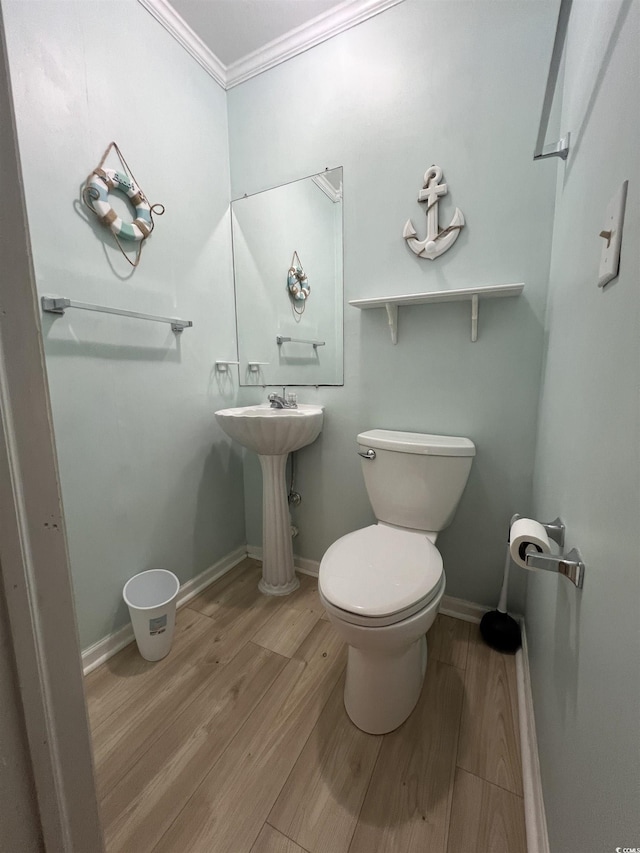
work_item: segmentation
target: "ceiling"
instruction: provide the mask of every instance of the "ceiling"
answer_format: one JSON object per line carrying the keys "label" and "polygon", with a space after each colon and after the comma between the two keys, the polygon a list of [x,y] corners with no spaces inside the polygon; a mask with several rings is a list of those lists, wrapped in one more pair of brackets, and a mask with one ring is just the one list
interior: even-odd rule
{"label": "ceiling", "polygon": [[224,89],[229,89],[381,13],[405,0],[269,0],[137,0]]}
{"label": "ceiling", "polygon": [[229,67],[273,41],[308,23],[320,15],[345,3],[334,0],[170,0],[173,8],[219,60],[224,66]]}

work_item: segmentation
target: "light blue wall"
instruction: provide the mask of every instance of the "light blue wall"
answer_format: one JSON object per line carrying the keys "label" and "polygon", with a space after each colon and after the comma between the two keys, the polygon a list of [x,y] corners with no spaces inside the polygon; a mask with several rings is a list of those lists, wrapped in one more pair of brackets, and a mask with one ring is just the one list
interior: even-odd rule
{"label": "light blue wall", "polygon": [[[31,236],[39,291],[89,302],[193,319],[195,325],[177,338],[166,325],[70,310],[63,318],[42,320],[82,647],[88,646],[127,621],[120,590],[128,577],[153,565],[170,568],[185,582],[245,541],[241,457],[215,424],[214,410],[235,401],[235,387],[219,389],[212,369],[216,358],[236,358],[229,214],[228,146],[225,93],[135,0],[123,2],[15,2],[3,0]],[[80,186],[113,138],[118,142],[146,194],[167,205],[133,275],[109,233],[92,221],[77,201]]]}
{"label": "light blue wall", "polygon": [[[567,49],[561,126],[572,133],[572,147],[566,165],[560,165],[547,320],[547,353],[542,387],[535,485],[536,516],[549,519],[561,514],[567,525],[567,547],[580,547],[587,569],[582,593],[561,577],[539,573],[529,580],[526,615],[537,731],[549,834],[552,853],[579,853],[639,846],[640,643],[638,610],[640,603],[640,418],[638,394],[640,383],[640,271],[638,241],[640,230],[640,56],[640,3],[639,2],[579,2],[573,4]],[[629,186],[619,278],[602,290],[596,287],[606,205],[625,178]]]}
{"label": "light blue wall", "polygon": [[[235,88],[228,92],[232,188],[234,197],[329,167],[344,165],[345,251],[345,299],[524,281],[527,287],[522,298],[480,302],[480,340],[470,344],[470,305],[461,303],[400,309],[398,346],[391,345],[385,312],[345,308],[345,388],[304,389],[299,398],[326,406],[325,426],[317,443],[299,453],[298,484],[304,502],[293,514],[301,532],[295,550],[304,557],[317,560],[338,536],[372,522],[354,439],[362,429],[378,427],[469,436],[477,443],[478,453],[456,519],[440,539],[450,594],[493,605],[498,599],[508,521],[514,511],[529,513],[555,183],[554,164],[531,162],[557,16],[557,2],[406,2]],[[468,224],[452,249],[434,262],[418,259],[402,241],[403,225],[410,216],[423,236],[425,211],[416,202],[425,170],[434,162],[441,166],[450,191],[441,206],[440,225],[447,225],[456,205],[462,209]],[[260,545],[260,471],[256,460],[248,456],[244,467],[249,543]],[[524,573],[514,573],[512,602],[522,609]],[[243,389],[244,402],[262,399],[263,394]]]}

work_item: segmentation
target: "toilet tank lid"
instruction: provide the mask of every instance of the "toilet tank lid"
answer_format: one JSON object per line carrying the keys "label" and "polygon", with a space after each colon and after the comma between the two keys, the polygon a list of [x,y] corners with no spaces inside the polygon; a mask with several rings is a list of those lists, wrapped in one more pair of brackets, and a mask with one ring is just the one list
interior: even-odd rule
{"label": "toilet tank lid", "polygon": [[377,429],[361,432],[357,437],[358,444],[368,447],[422,455],[453,456],[475,456],[476,450],[474,443],[469,438]]}

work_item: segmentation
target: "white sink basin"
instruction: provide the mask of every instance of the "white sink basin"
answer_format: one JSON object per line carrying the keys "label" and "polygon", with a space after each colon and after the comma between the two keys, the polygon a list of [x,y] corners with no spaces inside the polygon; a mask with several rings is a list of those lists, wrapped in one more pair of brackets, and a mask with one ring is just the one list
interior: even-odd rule
{"label": "white sink basin", "polygon": [[321,432],[323,421],[323,407],[314,405],[300,405],[294,409],[284,409],[272,408],[266,404],[218,410],[215,414],[216,418],[221,427],[231,438],[260,455],[284,455],[299,449],[313,442]]}

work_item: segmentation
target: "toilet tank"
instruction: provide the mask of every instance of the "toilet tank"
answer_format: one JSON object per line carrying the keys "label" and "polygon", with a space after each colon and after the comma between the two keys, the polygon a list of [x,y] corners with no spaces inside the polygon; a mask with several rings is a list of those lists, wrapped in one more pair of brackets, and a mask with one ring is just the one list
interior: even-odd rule
{"label": "toilet tank", "polygon": [[362,458],[362,467],[368,495],[377,519],[397,526],[430,532],[437,532],[447,527],[451,522],[467,482],[475,452],[475,445],[467,438],[375,429],[358,434],[357,440],[361,454],[371,449],[375,451],[375,458]]}

